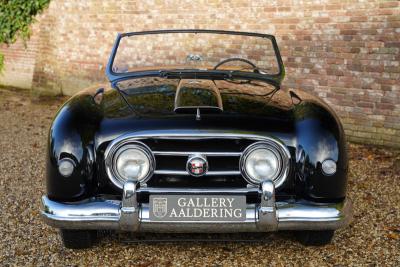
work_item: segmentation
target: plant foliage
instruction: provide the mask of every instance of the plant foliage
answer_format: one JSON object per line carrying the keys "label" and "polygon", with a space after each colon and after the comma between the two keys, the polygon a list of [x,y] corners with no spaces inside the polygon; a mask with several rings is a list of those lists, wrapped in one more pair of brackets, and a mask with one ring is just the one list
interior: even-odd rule
{"label": "plant foliage", "polygon": [[[36,20],[34,17],[48,6],[50,0],[0,0],[0,44],[4,43],[8,45],[14,43],[18,38],[22,38],[25,42],[28,38],[29,40],[30,32],[29,25]],[[4,57],[0,52],[0,72],[4,65]]]}

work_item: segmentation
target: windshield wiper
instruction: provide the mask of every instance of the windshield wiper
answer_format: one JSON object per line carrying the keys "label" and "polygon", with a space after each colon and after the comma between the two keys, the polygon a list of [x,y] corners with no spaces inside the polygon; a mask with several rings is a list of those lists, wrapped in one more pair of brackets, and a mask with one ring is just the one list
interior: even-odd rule
{"label": "windshield wiper", "polygon": [[273,77],[268,77],[267,75],[263,75],[258,73],[252,73],[240,71],[234,70],[236,71],[228,70],[211,70],[189,69],[183,70],[163,70],[159,71],[160,77],[170,79],[202,79],[225,80],[259,80],[267,82],[279,88],[279,82]]}
{"label": "windshield wiper", "polygon": [[183,70],[164,70],[159,72],[160,77],[164,78],[173,79],[221,79],[219,80],[225,79],[230,77],[229,73],[221,71],[206,70],[194,69],[187,69]]}

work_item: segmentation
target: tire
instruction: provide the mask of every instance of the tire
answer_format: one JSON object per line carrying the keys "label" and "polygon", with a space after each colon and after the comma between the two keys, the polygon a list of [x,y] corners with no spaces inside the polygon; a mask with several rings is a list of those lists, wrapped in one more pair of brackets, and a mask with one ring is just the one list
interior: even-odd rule
{"label": "tire", "polygon": [[64,229],[60,230],[62,240],[65,247],[71,249],[83,249],[91,247],[96,242],[97,238],[97,231],[93,230],[92,231],[86,230],[69,230]]}
{"label": "tire", "polygon": [[331,243],[332,239],[334,235],[334,230],[326,230],[322,231],[302,231],[296,232],[296,236],[298,241],[302,244],[306,246],[322,246]]}

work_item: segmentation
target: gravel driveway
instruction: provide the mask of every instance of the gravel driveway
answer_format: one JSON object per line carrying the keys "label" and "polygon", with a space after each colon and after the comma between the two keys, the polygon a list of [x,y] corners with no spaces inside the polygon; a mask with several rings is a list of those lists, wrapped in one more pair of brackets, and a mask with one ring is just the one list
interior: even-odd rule
{"label": "gravel driveway", "polygon": [[229,266],[234,265],[276,265],[280,266],[293,265],[383,265],[400,266],[400,152],[357,145],[350,145],[350,169],[349,196],[353,199],[355,212],[354,221],[349,228],[337,231],[333,243],[324,247],[304,247],[293,240],[290,233],[271,234],[264,242],[243,243],[235,242],[219,242],[139,243],[127,244],[120,241],[116,236],[108,235],[94,248],[81,251],[68,250],[62,246],[57,230],[49,227],[40,220],[39,211],[40,196],[44,193],[45,155],[47,132],[52,118],[64,99],[42,99],[32,98],[25,92],[0,89],[0,204],[0,265],[37,266],[64,265],[136,265],[140,266],[191,265]]}

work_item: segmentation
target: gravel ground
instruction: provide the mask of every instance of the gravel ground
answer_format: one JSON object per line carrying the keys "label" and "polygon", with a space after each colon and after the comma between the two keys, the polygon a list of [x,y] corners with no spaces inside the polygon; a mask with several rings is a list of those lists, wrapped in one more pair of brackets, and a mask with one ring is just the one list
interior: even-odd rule
{"label": "gravel ground", "polygon": [[64,99],[39,99],[21,91],[0,90],[0,188],[0,265],[34,266],[61,265],[136,265],[140,266],[193,265],[229,266],[234,265],[301,265],[383,265],[400,266],[400,151],[395,151],[351,144],[350,149],[350,168],[349,195],[354,201],[354,221],[349,228],[337,231],[333,243],[323,247],[303,247],[293,239],[290,233],[271,234],[265,242],[242,243],[234,242],[217,242],[143,243],[126,244],[120,241],[116,236],[108,235],[94,248],[81,251],[65,249],[62,245],[57,230],[49,227],[40,220],[39,211],[40,196],[44,193],[45,153],[47,133],[52,118]]}

